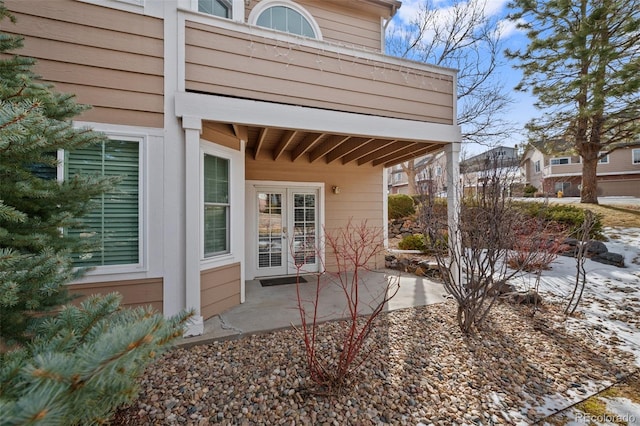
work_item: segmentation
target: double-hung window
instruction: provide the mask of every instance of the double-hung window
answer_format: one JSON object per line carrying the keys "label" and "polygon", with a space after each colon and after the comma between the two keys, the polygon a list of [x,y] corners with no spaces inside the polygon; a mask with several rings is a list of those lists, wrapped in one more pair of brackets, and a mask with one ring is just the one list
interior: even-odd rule
{"label": "double-hung window", "polygon": [[209,258],[230,252],[230,159],[204,153],[203,158],[203,234],[204,258]]}
{"label": "double-hung window", "polygon": [[541,164],[540,160],[536,160],[534,163],[534,169],[535,173],[540,173],[541,169]]}
{"label": "double-hung window", "polygon": [[68,179],[76,175],[103,177],[118,177],[119,181],[114,188],[92,200],[94,208],[83,220],[83,228],[65,231],[75,235],[90,237],[97,241],[96,248],[91,251],[74,254],[74,263],[78,266],[136,265],[141,263],[141,238],[140,145],[140,140],[117,140],[113,139],[100,144],[64,152],[64,159],[62,169],[63,179]]}
{"label": "double-hung window", "polygon": [[640,148],[636,149],[633,149],[632,152],[632,164],[640,164]]}

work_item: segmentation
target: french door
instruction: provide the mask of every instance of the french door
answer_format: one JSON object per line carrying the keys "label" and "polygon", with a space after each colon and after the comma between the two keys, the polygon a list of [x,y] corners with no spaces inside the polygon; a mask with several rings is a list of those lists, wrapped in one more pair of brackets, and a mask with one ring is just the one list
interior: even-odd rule
{"label": "french door", "polygon": [[318,201],[319,191],[315,188],[269,187],[257,187],[255,193],[256,219],[257,231],[255,236],[256,276],[267,276],[290,275],[295,274],[299,269],[302,273],[318,271],[319,257],[319,205]]}

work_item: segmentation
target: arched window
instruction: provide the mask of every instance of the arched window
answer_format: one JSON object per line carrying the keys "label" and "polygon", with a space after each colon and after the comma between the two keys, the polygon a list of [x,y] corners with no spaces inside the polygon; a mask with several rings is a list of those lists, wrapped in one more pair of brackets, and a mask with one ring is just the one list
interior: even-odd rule
{"label": "arched window", "polygon": [[224,0],[198,0],[198,11],[212,15],[219,16],[225,18],[231,18],[231,2]]}
{"label": "arched window", "polygon": [[280,31],[311,38],[321,39],[321,35],[319,27],[308,12],[299,6],[291,2],[279,0],[270,1],[266,0],[258,4],[252,11],[249,18],[249,22],[255,25]]}

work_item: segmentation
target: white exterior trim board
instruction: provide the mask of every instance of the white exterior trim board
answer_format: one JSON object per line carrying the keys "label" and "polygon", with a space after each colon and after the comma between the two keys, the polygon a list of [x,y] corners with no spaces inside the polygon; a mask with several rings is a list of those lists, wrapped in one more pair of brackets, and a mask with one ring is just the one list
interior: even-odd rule
{"label": "white exterior trim board", "polygon": [[180,92],[175,95],[177,117],[189,116],[200,117],[204,120],[208,120],[246,125],[276,127],[322,133],[333,133],[366,137],[373,137],[395,139],[403,139],[421,142],[440,142],[451,143],[461,140],[460,126],[367,115],[282,104],[201,94]]}

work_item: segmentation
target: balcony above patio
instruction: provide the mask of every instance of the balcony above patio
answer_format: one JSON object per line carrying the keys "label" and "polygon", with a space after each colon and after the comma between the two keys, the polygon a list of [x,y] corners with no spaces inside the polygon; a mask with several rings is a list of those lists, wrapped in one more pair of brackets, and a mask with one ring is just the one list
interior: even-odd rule
{"label": "balcony above patio", "polygon": [[[358,47],[305,38],[228,20],[212,18],[184,10],[179,24],[184,28],[184,91],[188,93],[251,101],[264,105],[277,105],[283,113],[296,107],[317,110],[318,121],[333,117],[371,118],[380,117],[379,123],[391,122],[420,127],[429,124],[445,128],[455,125],[455,96],[456,74],[453,70],[401,59]],[[300,128],[262,123],[247,117],[244,123],[225,121],[208,121],[203,127],[203,137],[236,138],[244,134],[247,138],[247,154],[257,159],[259,155],[294,160],[305,158],[310,162],[318,160],[387,166],[440,149],[449,141],[440,139],[437,131],[426,130],[419,140],[399,134],[374,134],[338,132],[338,128],[328,132],[314,130],[314,126]]]}

